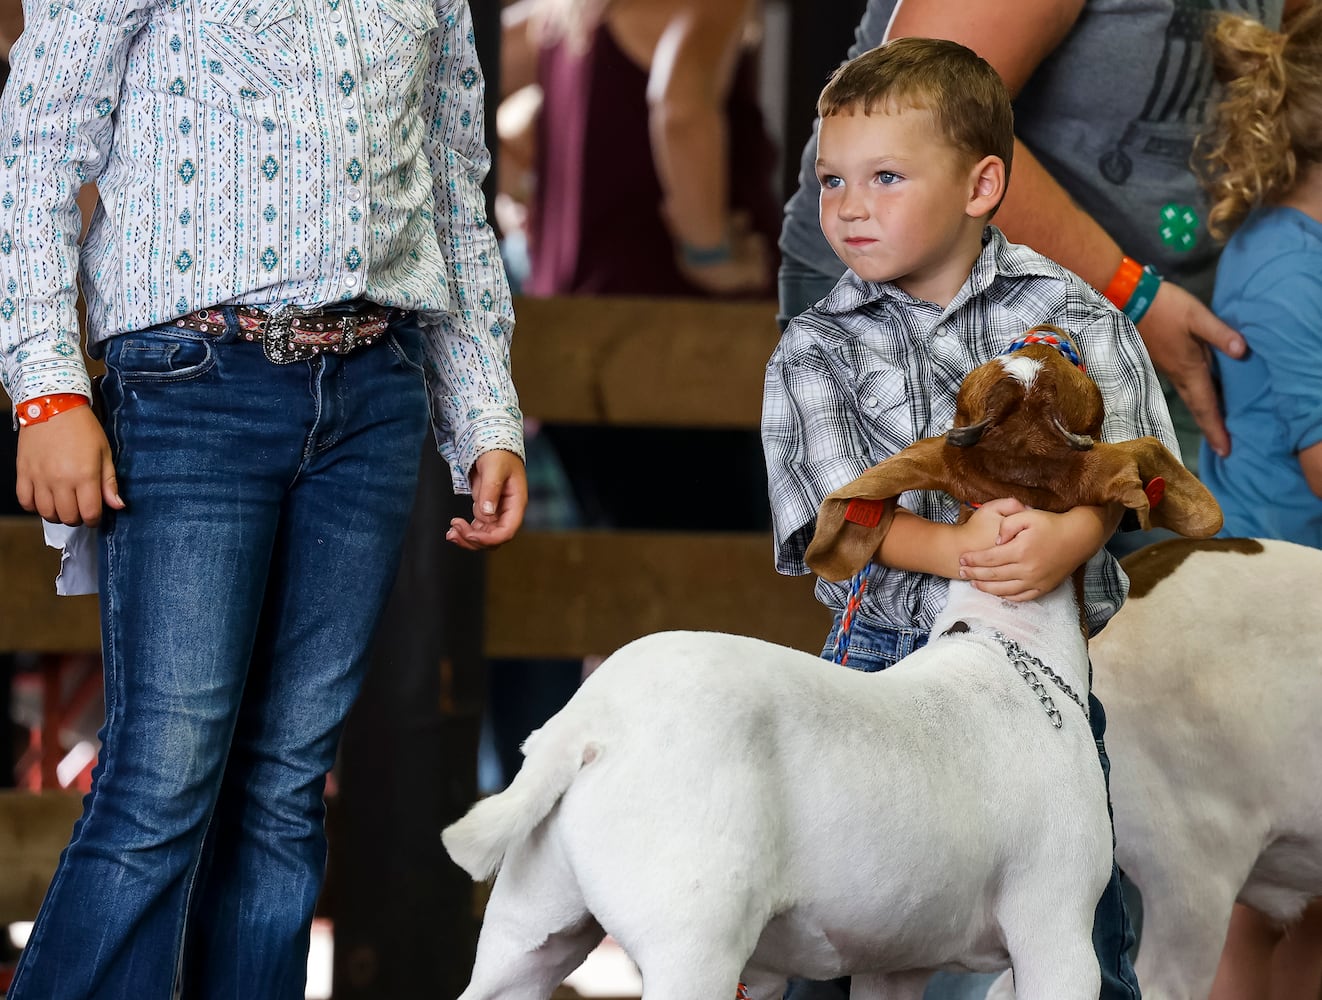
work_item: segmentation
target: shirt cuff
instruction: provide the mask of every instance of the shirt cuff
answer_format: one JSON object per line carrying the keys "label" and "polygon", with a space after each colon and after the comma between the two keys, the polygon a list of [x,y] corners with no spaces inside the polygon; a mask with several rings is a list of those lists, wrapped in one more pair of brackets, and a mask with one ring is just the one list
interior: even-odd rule
{"label": "shirt cuff", "polygon": [[464,494],[472,493],[468,476],[479,456],[493,450],[510,451],[526,462],[522,413],[517,405],[487,404],[468,404],[460,397],[450,396],[439,400],[441,412],[437,426],[459,429],[452,439],[438,441],[440,452],[450,466],[454,491]]}

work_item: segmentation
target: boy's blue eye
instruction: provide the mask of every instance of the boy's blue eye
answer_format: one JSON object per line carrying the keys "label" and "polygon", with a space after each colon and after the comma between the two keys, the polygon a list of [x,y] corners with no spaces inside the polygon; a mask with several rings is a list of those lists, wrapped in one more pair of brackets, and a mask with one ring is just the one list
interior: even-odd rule
{"label": "boy's blue eye", "polygon": [[900,180],[899,175],[889,171],[879,171],[876,176],[877,180],[884,185],[889,185],[895,183]]}
{"label": "boy's blue eye", "polygon": [[820,180],[821,188],[835,188],[840,186],[843,182],[838,176],[830,175],[825,175]]}

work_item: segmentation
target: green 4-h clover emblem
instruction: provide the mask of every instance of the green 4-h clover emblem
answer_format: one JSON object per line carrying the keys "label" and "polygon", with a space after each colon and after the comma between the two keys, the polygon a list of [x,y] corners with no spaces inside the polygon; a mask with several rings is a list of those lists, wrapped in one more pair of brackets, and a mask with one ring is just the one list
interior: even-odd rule
{"label": "green 4-h clover emblem", "polygon": [[1160,209],[1159,235],[1163,244],[1176,251],[1183,252],[1192,249],[1197,243],[1197,232],[1200,221],[1198,215],[1191,206],[1169,203]]}

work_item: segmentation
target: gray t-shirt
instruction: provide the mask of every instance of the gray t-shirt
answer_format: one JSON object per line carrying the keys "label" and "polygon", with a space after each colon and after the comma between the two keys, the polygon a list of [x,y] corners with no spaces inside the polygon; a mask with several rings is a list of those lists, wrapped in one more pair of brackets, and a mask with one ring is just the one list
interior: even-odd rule
{"label": "gray t-shirt", "polygon": [[[1247,13],[1278,29],[1284,0],[1089,0],[1068,35],[1027,82],[1015,104],[1017,135],[1083,209],[1100,221],[1126,252],[1209,302],[1218,249],[1205,227],[1206,203],[1190,167],[1193,140],[1202,123],[1215,83],[1202,40],[1215,12]],[[819,187],[815,178],[816,126],[802,157],[799,188],[787,203],[780,243],[784,255],[833,277],[845,270],[822,235],[818,220]],[[881,43],[897,0],[870,0],[857,31],[850,58]]]}

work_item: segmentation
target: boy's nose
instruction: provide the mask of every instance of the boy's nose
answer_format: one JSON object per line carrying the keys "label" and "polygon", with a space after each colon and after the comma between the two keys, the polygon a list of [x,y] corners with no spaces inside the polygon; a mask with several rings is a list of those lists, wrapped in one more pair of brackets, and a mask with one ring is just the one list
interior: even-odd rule
{"label": "boy's nose", "polygon": [[856,188],[846,188],[842,193],[838,203],[838,215],[843,220],[857,220],[867,217],[867,208],[865,200]]}

